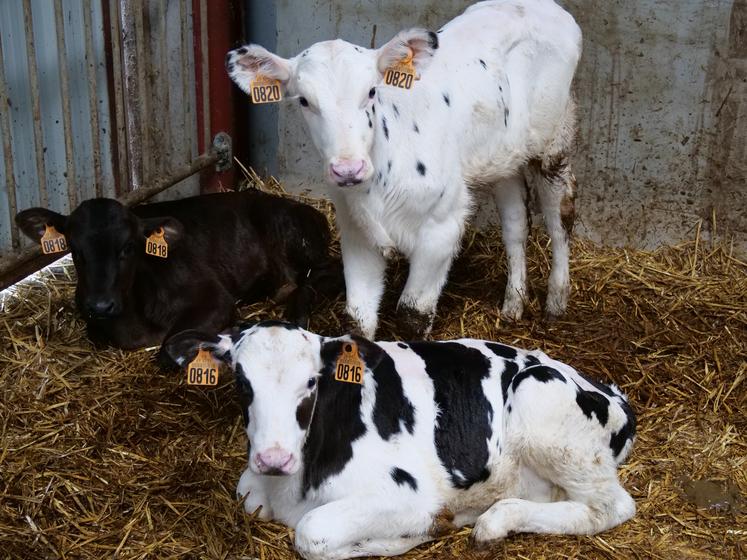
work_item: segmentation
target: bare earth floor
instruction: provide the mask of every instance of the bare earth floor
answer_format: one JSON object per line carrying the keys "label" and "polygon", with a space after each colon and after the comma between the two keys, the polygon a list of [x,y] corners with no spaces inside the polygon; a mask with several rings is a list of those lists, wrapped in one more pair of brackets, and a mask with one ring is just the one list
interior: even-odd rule
{"label": "bare earth floor", "polygon": [[[627,392],[639,417],[639,436],[632,455],[620,475],[639,506],[634,520],[595,537],[515,535],[485,551],[471,549],[468,528],[411,551],[405,558],[589,558],[734,559],[747,557],[747,267],[724,248],[692,243],[651,253],[601,248],[579,240],[574,245],[572,264],[573,293],[568,315],[555,323],[540,319],[549,254],[544,237],[532,236],[529,276],[533,289],[525,319],[512,325],[501,320],[497,309],[505,283],[503,251],[497,229],[482,233],[469,232],[442,300],[432,337],[442,339],[470,336],[540,349],[600,379],[617,383]],[[152,364],[153,351],[125,352],[92,348],[73,306],[74,270],[67,264],[23,284],[4,296],[0,321],[0,558],[238,558],[295,559],[290,529],[246,516],[233,493],[245,460],[246,443],[230,374],[224,371],[218,389],[187,388],[183,375],[161,375]],[[343,304],[341,299],[318,307],[311,328],[324,334],[340,335]],[[407,265],[398,261],[390,267],[391,281],[382,316],[391,316]],[[247,319],[278,317],[282,310],[266,302],[241,309]],[[379,338],[394,338],[392,325],[385,321]]]}

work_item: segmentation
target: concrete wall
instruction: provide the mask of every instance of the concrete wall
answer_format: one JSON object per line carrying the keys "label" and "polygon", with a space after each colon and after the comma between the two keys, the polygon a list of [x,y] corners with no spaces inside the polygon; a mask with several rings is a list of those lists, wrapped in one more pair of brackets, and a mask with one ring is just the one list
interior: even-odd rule
{"label": "concrete wall", "polygon": [[[584,33],[584,52],[574,88],[579,102],[579,137],[574,163],[579,185],[577,233],[608,244],[650,247],[693,238],[696,222],[705,217],[704,235],[710,235],[710,218],[715,212],[718,234],[733,233],[739,252],[747,253],[747,41],[747,0],[559,0],[577,19]],[[278,0],[270,3],[274,11],[260,10],[269,26],[273,21],[278,34],[256,40],[289,57],[315,41],[338,37],[366,46],[379,46],[401,28],[417,25],[436,29],[472,2],[465,0],[320,0],[304,1]],[[297,104],[286,103],[278,110],[255,111],[252,125],[256,138],[255,166],[275,173],[292,188],[320,191],[321,162],[304,128]],[[495,214],[489,207],[479,219],[491,219]]]}

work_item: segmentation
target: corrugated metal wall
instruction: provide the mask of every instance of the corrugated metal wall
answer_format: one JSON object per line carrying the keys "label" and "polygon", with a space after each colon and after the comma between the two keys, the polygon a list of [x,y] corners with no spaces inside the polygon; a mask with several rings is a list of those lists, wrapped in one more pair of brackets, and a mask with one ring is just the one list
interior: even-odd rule
{"label": "corrugated metal wall", "polygon": [[[574,161],[579,183],[577,232],[603,243],[649,247],[693,238],[697,221],[703,219],[704,236],[709,234],[710,218],[715,210],[719,233],[727,231],[735,236],[737,250],[747,251],[747,0],[557,0],[575,16],[584,31],[584,52],[575,84],[579,104],[580,134]],[[400,29],[414,25],[437,28],[473,2],[465,0],[314,0],[307,2],[276,0],[270,13],[263,2],[247,2],[253,17],[277,28],[276,46],[266,34],[257,38],[284,56],[294,55],[312,42],[338,37],[366,46],[382,44]],[[320,160],[303,128],[296,104],[283,104],[276,123],[272,111],[254,111],[255,165],[275,171],[293,188],[319,190]],[[495,213],[488,208],[481,218],[491,219]]]}
{"label": "corrugated metal wall", "polygon": [[[7,104],[0,106],[0,127],[0,145],[8,150],[0,160],[0,255],[5,266],[34,244],[13,230],[14,202],[17,210],[40,205],[65,213],[82,200],[96,196],[122,197],[136,188],[152,186],[173,176],[186,177],[184,169],[198,158],[198,135],[203,133],[197,122],[192,0],[154,0],[150,2],[106,0],[0,0],[0,90],[4,81]],[[168,198],[199,193],[199,178],[190,176],[168,192]],[[205,145],[208,150],[212,140],[208,137]]]}
{"label": "corrugated metal wall", "polygon": [[[91,119],[83,26],[82,2],[69,2],[64,11],[64,20],[67,57],[58,57],[54,10],[48,0],[35,0],[30,3],[34,34],[27,37],[23,1],[0,1],[0,37],[2,41],[3,59],[9,104],[0,110],[9,112],[11,141],[18,210],[43,205],[69,213],[69,205],[62,101],[60,92],[61,64],[66,64],[69,78],[71,122],[75,152],[74,165],[78,199],[94,197],[94,174],[92,137],[89,124]],[[103,37],[103,23],[101,5],[94,1],[91,12],[94,60],[90,61],[95,73],[95,104],[98,109],[100,140],[98,151],[106,156],[100,161],[106,195],[114,196],[111,157],[111,131]],[[36,55],[40,103],[39,124],[42,133],[43,175],[39,176],[35,148],[35,124],[27,46],[30,39]],[[7,248],[11,243],[11,226],[8,187],[10,183],[4,163],[0,162],[0,220],[0,247]]]}

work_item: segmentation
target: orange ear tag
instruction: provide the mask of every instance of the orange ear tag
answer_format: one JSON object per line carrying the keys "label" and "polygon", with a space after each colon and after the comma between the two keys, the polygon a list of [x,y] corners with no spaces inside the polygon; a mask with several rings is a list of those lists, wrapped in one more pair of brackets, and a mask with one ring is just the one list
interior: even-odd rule
{"label": "orange ear tag", "polygon": [[365,369],[365,365],[358,353],[357,344],[354,342],[344,342],[341,353],[337,361],[335,372],[335,381],[359,384],[363,385],[363,378]]}
{"label": "orange ear tag", "polygon": [[408,90],[411,89],[416,79],[416,71],[413,64],[413,54],[411,49],[408,56],[385,70],[384,79],[385,84]]}
{"label": "orange ear tag", "polygon": [[215,359],[209,351],[200,348],[196,357],[189,365],[187,369],[187,385],[217,386],[219,374],[219,366]]}
{"label": "orange ear tag", "polygon": [[41,246],[43,254],[52,254],[64,252],[68,250],[65,236],[59,232],[52,226],[47,224],[45,232],[41,238]]}
{"label": "orange ear tag", "polygon": [[257,74],[250,84],[251,100],[253,104],[258,104],[273,103],[281,101],[282,95],[281,84],[279,80],[273,79]]}
{"label": "orange ear tag", "polygon": [[164,237],[164,229],[160,227],[152,233],[146,240],[146,254],[159,257],[164,259],[168,257],[168,244]]}

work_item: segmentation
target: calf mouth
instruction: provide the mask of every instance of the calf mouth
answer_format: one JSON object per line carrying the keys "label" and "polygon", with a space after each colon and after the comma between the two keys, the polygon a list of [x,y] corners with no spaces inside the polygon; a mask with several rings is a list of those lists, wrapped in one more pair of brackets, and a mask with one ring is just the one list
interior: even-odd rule
{"label": "calf mouth", "polygon": [[359,179],[348,179],[344,181],[337,182],[337,186],[342,187],[348,187],[357,185],[363,182]]}

